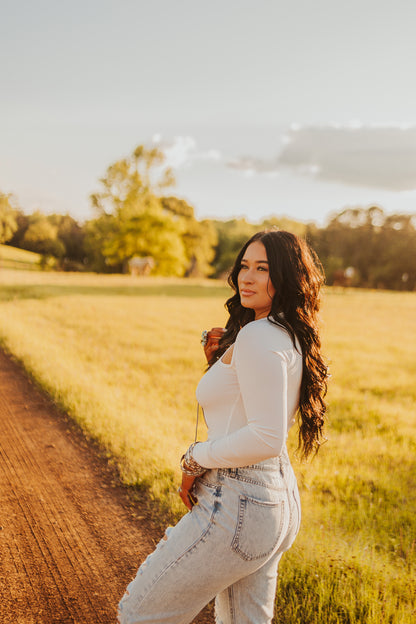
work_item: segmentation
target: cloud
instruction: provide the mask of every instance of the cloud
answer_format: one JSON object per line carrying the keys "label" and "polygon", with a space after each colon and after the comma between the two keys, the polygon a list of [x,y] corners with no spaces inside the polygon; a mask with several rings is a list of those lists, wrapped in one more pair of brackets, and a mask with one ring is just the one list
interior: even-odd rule
{"label": "cloud", "polygon": [[262,160],[258,158],[248,157],[243,157],[236,159],[232,159],[226,163],[229,167],[244,171],[245,175],[251,176],[257,173],[266,174],[277,173],[279,168],[280,168],[278,158],[274,160],[268,161]]}
{"label": "cloud", "polygon": [[221,153],[217,150],[213,149],[202,151],[197,148],[197,144],[194,138],[189,136],[176,136],[173,140],[168,142],[163,140],[162,135],[158,133],[153,136],[152,142],[158,146],[165,154],[166,158],[166,165],[175,169],[182,168],[190,165],[194,162],[199,160],[218,161],[222,158]]}
{"label": "cloud", "polygon": [[275,172],[287,169],[299,174],[349,185],[370,187],[392,191],[407,191],[416,189],[416,126],[405,125],[365,126],[356,121],[346,126],[333,124],[326,126],[307,126],[293,125],[283,137],[281,151],[274,160],[266,161],[245,157],[226,163],[231,167],[260,174]]}

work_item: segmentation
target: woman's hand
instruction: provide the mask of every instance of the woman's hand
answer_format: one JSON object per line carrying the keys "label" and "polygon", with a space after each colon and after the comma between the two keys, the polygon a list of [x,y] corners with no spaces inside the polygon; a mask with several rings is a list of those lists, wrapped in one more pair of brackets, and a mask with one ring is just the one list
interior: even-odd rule
{"label": "woman's hand", "polygon": [[219,341],[225,332],[225,328],[215,327],[207,332],[207,341],[204,347],[204,350],[207,361],[209,362],[216,350],[218,350],[219,345]]}
{"label": "woman's hand", "polygon": [[197,477],[187,475],[184,473],[182,473],[182,482],[181,486],[178,491],[179,495],[186,507],[190,510],[192,510],[192,507],[198,502],[196,497],[192,492],[195,481]]}

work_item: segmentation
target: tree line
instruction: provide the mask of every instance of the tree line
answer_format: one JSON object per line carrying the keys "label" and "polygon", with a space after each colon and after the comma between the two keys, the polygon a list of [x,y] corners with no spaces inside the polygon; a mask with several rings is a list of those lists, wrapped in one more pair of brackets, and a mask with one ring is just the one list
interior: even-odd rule
{"label": "tree line", "polygon": [[174,184],[173,172],[165,166],[165,155],[157,148],[149,149],[139,145],[131,155],[110,165],[100,183],[100,190],[90,196],[95,217],[81,224],[69,215],[47,215],[39,210],[26,215],[13,196],[0,193],[0,242],[39,253],[44,267],[75,271],[124,272],[132,257],[150,257],[155,261],[152,273],[162,275],[220,277],[226,275],[243,243],[257,231],[272,227],[289,230],[305,238],[316,251],[324,267],[327,283],[331,285],[410,290],[416,289],[416,215],[400,214],[388,215],[378,206],[348,208],[333,216],[324,228],[312,223],[305,224],[285,217],[273,217],[254,224],[242,219],[227,220],[196,219],[192,205],[166,191]]}

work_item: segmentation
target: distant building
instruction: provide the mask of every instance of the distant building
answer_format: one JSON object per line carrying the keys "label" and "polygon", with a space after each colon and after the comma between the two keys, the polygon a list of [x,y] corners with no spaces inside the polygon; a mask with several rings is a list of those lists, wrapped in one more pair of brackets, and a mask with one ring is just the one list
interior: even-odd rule
{"label": "distant building", "polygon": [[348,287],[352,285],[354,278],[356,274],[355,268],[350,266],[345,269],[339,269],[334,272],[332,285],[335,286]]}
{"label": "distant building", "polygon": [[144,257],[134,256],[128,262],[128,269],[130,274],[140,276],[149,275],[155,265],[154,257],[148,256]]}

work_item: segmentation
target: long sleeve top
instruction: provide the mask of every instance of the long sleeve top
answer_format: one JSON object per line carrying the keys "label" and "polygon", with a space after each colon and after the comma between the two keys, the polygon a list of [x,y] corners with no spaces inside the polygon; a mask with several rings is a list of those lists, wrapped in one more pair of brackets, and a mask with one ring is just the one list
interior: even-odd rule
{"label": "long sleeve top", "polygon": [[238,467],[250,465],[280,454],[286,443],[288,431],[294,423],[298,407],[302,372],[302,358],[285,329],[274,324],[265,317],[247,324],[239,331],[234,346],[231,362],[227,364],[220,358],[204,375],[198,385],[196,393],[198,401],[203,408],[208,431],[208,440],[194,446],[193,457],[202,466],[207,468]]}

